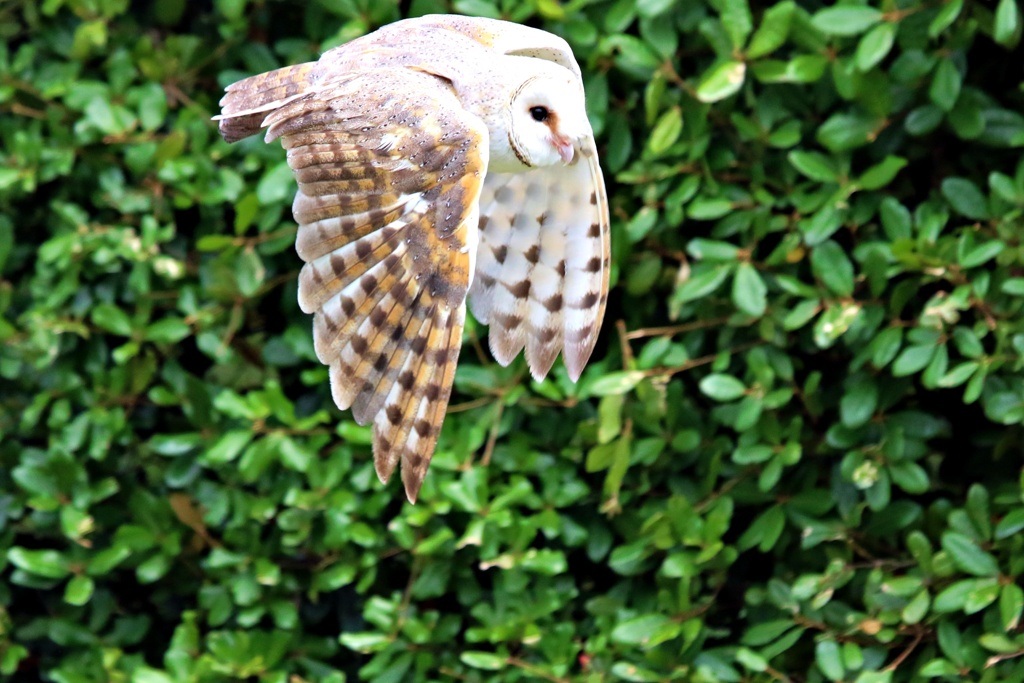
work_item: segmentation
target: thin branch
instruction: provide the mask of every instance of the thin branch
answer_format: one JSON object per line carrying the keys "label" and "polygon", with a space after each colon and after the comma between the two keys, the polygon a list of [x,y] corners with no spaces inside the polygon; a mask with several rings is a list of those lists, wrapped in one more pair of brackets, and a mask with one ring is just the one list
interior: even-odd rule
{"label": "thin branch", "polygon": [[485,396],[475,399],[454,405],[450,405],[447,409],[447,413],[450,414],[466,411],[486,406],[495,401],[497,397],[491,396]]}
{"label": "thin branch", "polygon": [[922,641],[923,637],[923,631],[918,629],[913,640],[908,647],[903,650],[890,665],[886,666],[882,671],[894,671],[903,663]]}
{"label": "thin branch", "polygon": [[496,413],[491,426],[481,462],[482,466],[488,467],[492,456],[498,435],[505,405],[505,402],[499,402]]}
{"label": "thin branch", "polygon": [[569,679],[560,678],[549,673],[540,668],[529,663],[514,657],[510,657],[505,661],[509,665],[521,669],[533,675],[553,683],[570,683]]}
{"label": "thin branch", "polygon": [[644,338],[654,336],[669,336],[690,331],[720,326],[726,324],[730,318],[723,317],[707,320],[703,320],[682,324],[669,326],[642,328],[626,333],[626,338],[631,340]]}
{"label": "thin branch", "polygon": [[[713,363],[721,354],[721,352],[715,354],[693,359],[675,367],[661,367],[642,371],[645,377],[666,377],[686,371],[696,367]],[[726,351],[730,355],[738,353],[766,344],[767,342],[763,340],[753,342],[741,345]]]}
{"label": "thin branch", "polygon": [[1024,656],[1024,650],[1020,650],[1013,652],[994,655],[988,658],[985,664],[985,668],[990,668],[1001,661],[1018,657]]}
{"label": "thin branch", "polygon": [[616,321],[616,329],[619,337],[622,357],[623,370],[629,370],[634,366],[635,358],[628,342],[629,337],[626,328],[625,322],[621,319]]}

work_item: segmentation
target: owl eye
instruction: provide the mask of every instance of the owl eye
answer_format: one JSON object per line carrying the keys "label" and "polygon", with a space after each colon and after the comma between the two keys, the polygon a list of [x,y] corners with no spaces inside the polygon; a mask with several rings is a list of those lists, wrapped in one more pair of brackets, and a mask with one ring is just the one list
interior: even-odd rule
{"label": "owl eye", "polygon": [[533,106],[529,111],[531,116],[535,121],[542,122],[546,121],[549,118],[550,114],[549,110],[545,107],[541,106]]}

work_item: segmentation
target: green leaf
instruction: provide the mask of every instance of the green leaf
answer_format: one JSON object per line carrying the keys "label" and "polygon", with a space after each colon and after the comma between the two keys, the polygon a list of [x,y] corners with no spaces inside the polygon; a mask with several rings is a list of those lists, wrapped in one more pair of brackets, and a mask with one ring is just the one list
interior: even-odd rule
{"label": "green leaf", "polygon": [[[5,263],[6,263],[14,245],[14,231],[13,224],[5,218],[0,218],[0,273],[3,273]],[[0,171],[0,192],[3,188],[2,171]],[[4,172],[9,169],[3,169]],[[20,173],[16,170],[15,173]]]}
{"label": "green leaf", "polygon": [[805,325],[816,315],[821,311],[821,302],[816,299],[807,299],[799,302],[788,312],[783,320],[783,328],[790,331],[801,328]]}
{"label": "green leaf", "polygon": [[256,294],[263,282],[266,272],[263,262],[256,250],[252,248],[247,248],[238,254],[236,274],[239,290],[245,297],[250,297]]}
{"label": "green leaf", "polygon": [[861,309],[859,305],[838,303],[827,306],[815,324],[813,330],[815,343],[820,349],[829,348],[838,339],[846,333],[859,316]]}
{"label": "green leaf", "polygon": [[836,242],[829,240],[814,247],[811,252],[811,263],[813,272],[818,279],[835,294],[841,296],[851,296],[854,288],[854,271],[852,263],[842,248]]}
{"label": "green leaf", "polygon": [[1024,611],[1024,589],[1019,585],[1012,583],[1008,583],[1002,586],[999,598],[999,609],[1001,625],[1007,633],[1017,630],[1021,622],[1022,611]]}
{"label": "green leaf", "polygon": [[959,386],[966,382],[980,368],[980,364],[976,361],[968,361],[959,364],[947,372],[938,382],[938,386],[944,388],[949,388]]}
{"label": "green leaf", "polygon": [[120,336],[131,336],[132,330],[131,320],[125,312],[113,304],[105,303],[99,303],[92,309],[91,316],[92,322],[100,328],[104,330]]}
{"label": "green leaf", "polygon": [[845,670],[839,646],[834,640],[820,640],[817,644],[815,650],[815,661],[822,673],[830,680],[842,680],[845,675]]}
{"label": "green leaf", "polygon": [[973,539],[963,534],[947,530],[942,536],[941,542],[943,548],[950,556],[956,566],[961,570],[974,575],[987,577],[1000,575],[997,560],[989,553],[980,548]]}
{"label": "green leaf", "polygon": [[478,669],[495,671],[504,669],[508,664],[508,658],[490,652],[469,650],[462,652],[459,657],[462,662],[468,666]]}
{"label": "green leaf", "polygon": [[878,404],[878,388],[874,381],[864,380],[853,385],[845,392],[840,400],[840,414],[843,425],[849,428],[856,428],[862,426],[873,416]]}
{"label": "green leaf", "polygon": [[815,246],[826,241],[842,227],[845,214],[833,205],[829,204],[825,206],[808,218],[800,221],[798,225],[803,233],[803,241],[808,246]]}
{"label": "green leaf", "polygon": [[981,265],[991,260],[1000,254],[1005,250],[1006,246],[1004,242],[996,240],[992,240],[976,246],[969,251],[960,258],[960,265],[965,268],[973,268]]}
{"label": "green leaf", "polygon": [[935,354],[937,346],[933,344],[912,345],[904,349],[895,360],[892,367],[892,374],[897,377],[909,376],[923,370],[931,361]]}
{"label": "green leaf", "polygon": [[930,480],[927,471],[915,462],[904,460],[892,463],[889,467],[890,476],[895,484],[908,493],[915,494],[921,494],[927,492],[930,487]]}
{"label": "green leaf", "polygon": [[62,554],[54,550],[32,550],[17,546],[9,548],[6,558],[15,566],[23,570],[41,577],[52,579],[60,579],[66,577],[70,572],[68,563]]}
{"label": "green leaf", "polygon": [[616,65],[621,69],[637,78],[647,80],[660,65],[661,60],[655,51],[644,42],[636,37],[626,34],[609,36],[606,40],[608,47],[616,49],[617,53],[615,60]]}
{"label": "green leaf", "polygon": [[866,190],[876,190],[884,187],[890,184],[895,177],[908,163],[907,159],[891,155],[888,155],[884,160],[866,170],[856,181],[857,185]]}
{"label": "green leaf", "polygon": [[966,596],[963,609],[966,614],[974,614],[986,608],[998,599],[1000,588],[999,582],[994,579],[984,581],[979,581],[979,585]]}
{"label": "green leaf", "polygon": [[901,612],[901,617],[905,623],[912,624],[920,623],[927,615],[931,604],[930,593],[926,590],[920,590],[904,607]]}
{"label": "green leaf", "polygon": [[704,297],[713,292],[726,280],[733,270],[731,265],[716,265],[715,267],[697,272],[688,280],[684,282],[677,290],[674,296],[674,300],[679,303],[683,303]]}
{"label": "green leaf", "polygon": [[874,140],[879,122],[872,118],[861,115],[835,114],[826,121],[819,127],[816,137],[821,144],[833,152],[841,152],[851,150],[865,145]]}
{"label": "green leaf", "polygon": [[175,317],[166,317],[155,322],[146,328],[145,335],[145,340],[160,343],[176,343],[188,337],[192,332],[191,328],[183,319]]}
{"label": "green leaf", "polygon": [[680,137],[683,127],[683,121],[680,107],[673,107],[662,114],[652,131],[648,140],[648,147],[653,154],[659,155],[667,151]]}
{"label": "green leaf", "polygon": [[747,391],[746,386],[738,379],[730,375],[716,373],[709,375],[702,379],[699,385],[700,391],[704,394],[718,401],[723,402],[731,401],[742,397]]}
{"label": "green leaf", "polygon": [[816,152],[811,152],[800,150],[794,150],[787,155],[787,159],[800,173],[809,178],[821,182],[838,182],[840,172],[831,158]]}
{"label": "green leaf", "polygon": [[742,263],[737,268],[733,283],[732,298],[738,309],[747,314],[756,317],[763,316],[767,306],[767,288],[756,269],[750,263]]}
{"label": "green leaf", "polygon": [[996,526],[994,532],[994,537],[998,540],[1006,539],[1016,534],[1024,529],[1024,508],[1015,508],[1006,515]]}
{"label": "green leaf", "polygon": [[719,218],[729,213],[733,210],[733,202],[726,198],[714,197],[697,197],[689,206],[687,210],[687,215],[691,218],[697,220],[711,220]]}
{"label": "green leaf", "polygon": [[197,240],[196,247],[199,251],[208,252],[220,251],[233,245],[236,238],[229,235],[205,235]]}
{"label": "green leaf", "polygon": [[753,29],[751,12],[747,0],[711,0],[711,4],[718,10],[722,26],[729,37],[734,50],[741,49]]}
{"label": "green leaf", "polygon": [[169,675],[163,671],[146,666],[142,666],[135,669],[132,674],[131,683],[174,683],[174,679]]}
{"label": "green leaf", "polygon": [[774,454],[772,447],[764,444],[755,444],[738,447],[733,453],[732,459],[735,463],[743,465],[763,463],[768,461]]}
{"label": "green leaf", "polygon": [[943,59],[938,62],[929,91],[929,96],[932,102],[943,111],[948,112],[952,110],[959,96],[962,83],[962,76],[950,59]]}
{"label": "green leaf", "polygon": [[204,453],[204,460],[212,464],[219,464],[232,461],[241,453],[242,449],[252,441],[255,435],[251,430],[234,430],[226,433]]}
{"label": "green leaf", "polygon": [[850,36],[859,34],[872,27],[883,19],[882,11],[872,7],[851,5],[839,5],[820,10],[813,15],[812,22],[815,27],[825,33],[837,36]]}
{"label": "green leaf", "polygon": [[636,8],[640,16],[648,18],[658,17],[671,9],[672,5],[674,4],[674,0],[637,0],[636,4]]}
{"label": "green leaf", "polygon": [[912,219],[910,211],[904,207],[894,196],[887,196],[882,201],[879,207],[880,220],[887,237],[892,241],[911,238],[912,233]]}
{"label": "green leaf", "polygon": [[65,588],[64,597],[64,601],[71,605],[80,606],[87,604],[93,595],[94,587],[94,581],[91,577],[83,575],[76,575],[69,580]]}
{"label": "green leaf", "polygon": [[944,115],[943,111],[935,105],[928,104],[916,108],[910,111],[905,120],[904,125],[907,132],[914,136],[923,136],[935,130],[942,122]]}
{"label": "green leaf", "polygon": [[941,9],[935,16],[929,25],[928,32],[929,37],[934,39],[947,29],[959,16],[963,8],[964,0],[950,0],[943,4]]}
{"label": "green leaf", "polygon": [[979,579],[964,579],[955,582],[945,588],[938,594],[933,602],[933,610],[938,613],[959,611],[963,609],[970,593],[977,589],[979,583]]}
{"label": "green leaf", "polygon": [[722,62],[708,69],[702,77],[696,89],[696,98],[702,102],[709,103],[717,102],[734,94],[742,87],[745,77],[746,67],[745,63],[731,60]]}
{"label": "green leaf", "polygon": [[821,79],[827,70],[829,64],[828,59],[821,55],[800,55],[788,61],[766,60],[754,63],[751,69],[756,79],[767,83],[812,83]]}
{"label": "green leaf", "polygon": [[341,645],[353,651],[366,653],[380,651],[394,640],[386,633],[372,632],[347,632],[341,634],[338,639]]}
{"label": "green leaf", "polygon": [[1022,30],[1021,11],[1017,0],[999,0],[995,14],[993,28],[993,38],[996,42],[1004,47],[1011,49],[1015,48],[1020,42]]}
{"label": "green leaf", "polygon": [[595,380],[589,387],[589,393],[594,396],[600,396],[619,395],[624,394],[632,390],[638,383],[644,379],[645,375],[643,371],[635,370],[633,371],[621,371],[609,373]]}
{"label": "green leaf", "polygon": [[700,260],[727,261],[737,261],[741,249],[733,244],[726,242],[701,238],[694,238],[687,243],[686,251],[694,258]]}
{"label": "green leaf", "polygon": [[757,59],[773,52],[785,43],[789,35],[793,15],[797,5],[791,0],[785,0],[765,10],[760,24],[754,33],[745,52],[747,59]]}
{"label": "green leaf", "polygon": [[862,72],[869,71],[880,63],[890,52],[894,43],[897,29],[897,25],[893,23],[883,23],[874,27],[860,39],[855,56],[855,62],[858,70]]}
{"label": "green leaf", "polygon": [[955,211],[968,218],[975,220],[986,220],[989,216],[988,204],[986,197],[974,183],[966,178],[954,177],[948,177],[941,182],[941,191],[943,195]]}
{"label": "green leaf", "polygon": [[1007,175],[997,172],[993,172],[989,174],[988,180],[990,187],[995,194],[1004,200],[1013,204],[1024,205],[1024,188],[1018,187],[1014,180]]}
{"label": "green leaf", "polygon": [[296,185],[290,166],[285,162],[281,162],[270,169],[262,178],[256,187],[256,195],[260,203],[265,206],[283,203],[290,197],[294,196]]}
{"label": "green leaf", "polygon": [[657,638],[664,630],[674,630],[678,634],[679,624],[671,620],[667,616],[660,614],[649,614],[633,618],[618,624],[611,632],[611,640],[616,643],[624,645],[652,646],[664,641],[664,638]]}

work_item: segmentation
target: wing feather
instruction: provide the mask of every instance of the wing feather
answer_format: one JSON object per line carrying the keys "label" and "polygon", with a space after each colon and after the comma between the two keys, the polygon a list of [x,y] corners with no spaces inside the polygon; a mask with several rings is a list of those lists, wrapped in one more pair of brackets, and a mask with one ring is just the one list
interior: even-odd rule
{"label": "wing feather", "polygon": [[[542,30],[505,21],[479,17],[469,17],[454,15],[427,15],[413,20],[421,26],[444,28],[465,35],[500,54],[514,55],[531,57],[553,62],[573,72],[578,78],[582,75],[569,45],[563,38]],[[397,28],[403,22],[398,22],[389,26]]]}
{"label": "wing feather", "polygon": [[269,141],[280,137],[299,185],[292,211],[299,226],[295,248],[306,263],[299,276],[299,303],[303,311],[314,313],[314,342],[319,359],[330,367],[331,393],[339,408],[352,408],[355,421],[374,424],[374,451],[377,473],[385,483],[400,460],[407,497],[414,502],[434,450],[451,390],[465,316],[465,299],[474,268],[479,195],[487,165],[487,130],[481,120],[467,113],[444,82],[426,73],[402,69],[379,69],[319,83],[304,93],[265,79],[249,79],[249,85],[262,90],[247,94],[245,82],[229,89],[221,126],[231,128],[232,117],[254,117],[254,103]]}
{"label": "wing feather", "polygon": [[588,361],[598,337],[607,297],[609,270],[609,218],[605,188],[592,138],[582,143],[576,163],[566,167],[535,169],[525,173],[488,174],[481,196],[481,225],[476,274],[470,293],[471,310],[480,321],[490,325],[489,344],[498,362],[507,366],[524,347],[531,374],[538,380],[545,377],[561,350],[571,379],[577,380]]}
{"label": "wing feather", "polygon": [[228,86],[220,104],[223,113],[213,118],[220,121],[219,130],[226,141],[233,142],[253,135],[259,131],[266,112],[277,108],[305,94],[311,85],[310,77],[318,62],[309,62],[278,69],[249,77]]}

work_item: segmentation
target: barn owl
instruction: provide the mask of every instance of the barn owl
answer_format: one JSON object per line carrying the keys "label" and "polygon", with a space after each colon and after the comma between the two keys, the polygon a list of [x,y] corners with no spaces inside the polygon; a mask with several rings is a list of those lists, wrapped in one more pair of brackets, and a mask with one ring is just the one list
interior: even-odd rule
{"label": "barn owl", "polygon": [[592,130],[586,115],[581,72],[566,41],[549,33],[498,20],[436,15],[401,21],[324,53],[319,60],[252,76],[227,87],[217,119],[222,136],[230,143],[266,129],[266,141],[281,140],[299,187],[292,209],[298,228],[296,249],[305,264],[299,276],[299,305],[313,316],[315,351],[329,369],[333,400],[360,424],[372,423],[376,473],[385,484],[400,461],[407,498],[415,502],[435,447],[452,388],[468,302],[476,319],[490,325],[489,346],[497,362],[507,366],[523,349],[533,378],[543,379],[561,351],[570,379],[577,381],[592,353],[604,313],[609,277],[609,219],[605,188]]}

